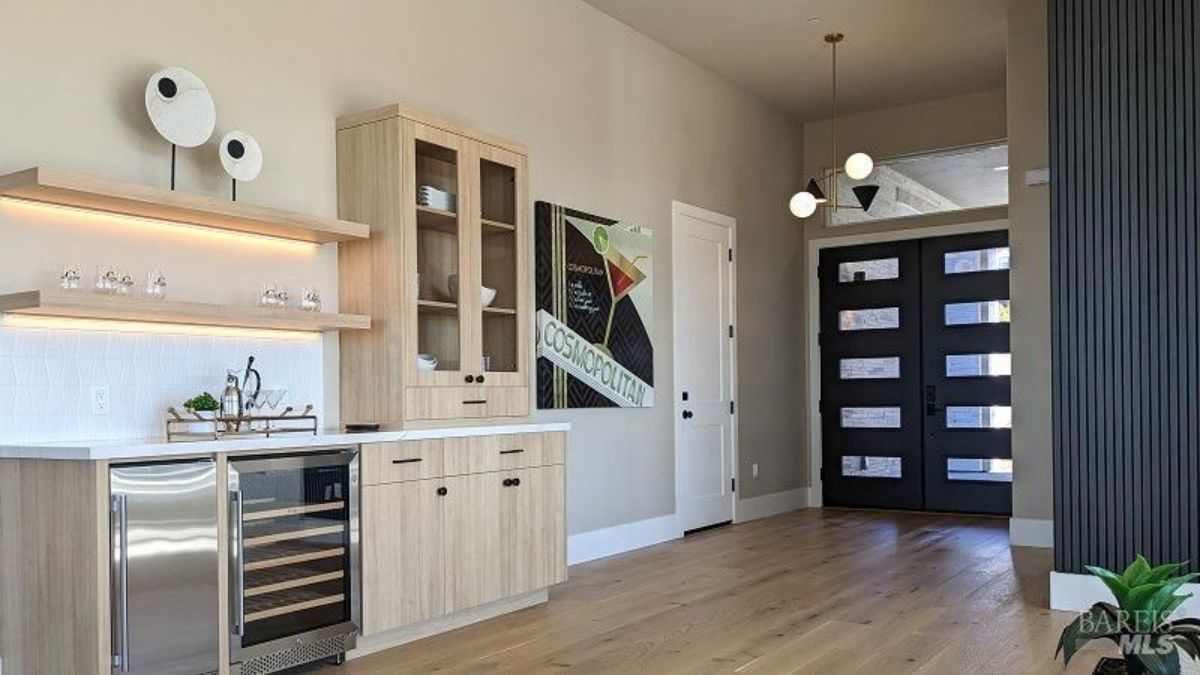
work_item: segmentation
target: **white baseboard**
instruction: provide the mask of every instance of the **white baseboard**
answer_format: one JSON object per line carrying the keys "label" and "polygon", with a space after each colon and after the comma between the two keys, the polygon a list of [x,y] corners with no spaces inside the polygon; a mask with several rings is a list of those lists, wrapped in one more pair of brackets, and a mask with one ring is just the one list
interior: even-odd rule
{"label": "white baseboard", "polygon": [[663,516],[571,535],[568,539],[568,564],[573,565],[681,538],[683,533],[678,524],[675,513]]}
{"label": "white baseboard", "polygon": [[1053,520],[1010,518],[1010,546],[1018,546],[1048,548],[1053,548],[1054,540]]}
{"label": "white baseboard", "polygon": [[788,512],[809,506],[810,488],[803,487],[765,495],[739,500],[736,512],[736,522],[740,523],[768,517]]}
{"label": "white baseboard", "polygon": [[[1078,612],[1086,611],[1096,602],[1104,602],[1115,603],[1114,597],[1101,580],[1093,575],[1085,574],[1064,573],[1052,571],[1050,575],[1050,607],[1055,610]],[[1174,616],[1200,616],[1200,598],[1197,594],[1200,589],[1200,584],[1187,584],[1179,591],[1184,594],[1193,594],[1192,598],[1184,602]]]}

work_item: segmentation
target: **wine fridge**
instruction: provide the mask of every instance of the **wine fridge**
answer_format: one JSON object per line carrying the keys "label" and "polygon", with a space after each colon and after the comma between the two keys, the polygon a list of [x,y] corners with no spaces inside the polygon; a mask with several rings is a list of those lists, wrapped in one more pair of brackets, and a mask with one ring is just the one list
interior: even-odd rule
{"label": "wine fridge", "polygon": [[231,671],[243,675],[260,675],[331,657],[340,663],[346,651],[353,649],[360,626],[358,512],[358,452],[349,448],[293,454],[241,457],[229,460],[229,527],[230,649]]}

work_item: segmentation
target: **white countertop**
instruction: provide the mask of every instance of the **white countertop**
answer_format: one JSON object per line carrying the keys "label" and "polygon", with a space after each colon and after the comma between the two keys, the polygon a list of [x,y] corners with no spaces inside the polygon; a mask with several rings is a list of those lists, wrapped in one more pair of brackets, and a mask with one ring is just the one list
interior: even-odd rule
{"label": "white countertop", "polygon": [[331,430],[315,435],[291,434],[267,438],[239,438],[235,439],[167,442],[165,438],[13,444],[0,441],[0,458],[90,461],[95,460],[128,460],[142,458],[237,453],[282,449],[300,449],[392,441],[522,433],[561,432],[570,431],[570,423],[540,423],[512,424],[386,431],[363,433],[348,433],[338,430]]}

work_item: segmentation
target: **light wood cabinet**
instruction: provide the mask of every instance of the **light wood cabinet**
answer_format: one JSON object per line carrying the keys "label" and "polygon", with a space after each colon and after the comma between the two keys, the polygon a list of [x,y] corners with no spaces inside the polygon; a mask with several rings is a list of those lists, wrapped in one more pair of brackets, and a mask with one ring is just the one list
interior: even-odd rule
{"label": "light wood cabinet", "polygon": [[371,315],[372,334],[351,336],[341,341],[342,418],[347,421],[376,422],[399,426],[420,421],[528,416],[531,328],[527,279],[529,255],[526,154],[517,144],[413,110],[396,106],[339,119],[338,142],[339,214],[370,224],[372,238],[339,246],[339,297],[342,309]]}
{"label": "light wood cabinet", "polygon": [[364,535],[362,542],[363,629],[365,634],[373,634],[397,626],[425,620],[445,613],[445,598],[442,590],[445,566],[445,548],[441,523],[443,500],[432,480],[363,486],[361,502],[361,528]]}
{"label": "light wood cabinet", "polygon": [[[362,517],[364,634],[370,635],[541,589],[566,580],[566,559],[564,433],[505,434],[440,439],[443,476],[432,478],[405,477],[389,471],[388,457],[409,458],[432,449],[428,441],[410,442],[427,444],[406,450],[389,443],[364,445]],[[404,482],[379,483],[380,478],[398,478]]]}

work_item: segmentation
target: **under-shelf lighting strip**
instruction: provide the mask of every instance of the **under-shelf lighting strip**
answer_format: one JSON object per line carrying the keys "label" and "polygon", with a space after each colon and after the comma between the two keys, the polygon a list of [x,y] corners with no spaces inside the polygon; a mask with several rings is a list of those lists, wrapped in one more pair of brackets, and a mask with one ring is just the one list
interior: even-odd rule
{"label": "under-shelf lighting strip", "polygon": [[252,233],[217,229],[181,222],[157,219],[134,215],[121,214],[75,206],[48,203],[8,196],[0,196],[0,206],[14,207],[44,216],[52,215],[89,218],[100,224],[117,224],[152,229],[162,234],[191,236],[217,242],[247,244],[300,253],[313,254],[320,249],[321,244]]}
{"label": "under-shelf lighting strip", "polygon": [[77,331],[206,336],[245,339],[258,339],[316,342],[322,341],[322,334],[304,331],[226,327],[189,324],[75,318],[12,314],[0,315],[0,326],[4,327],[61,331],[66,330]]}

